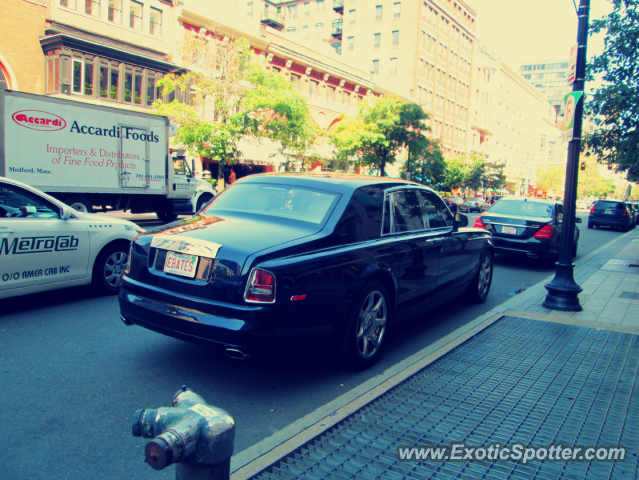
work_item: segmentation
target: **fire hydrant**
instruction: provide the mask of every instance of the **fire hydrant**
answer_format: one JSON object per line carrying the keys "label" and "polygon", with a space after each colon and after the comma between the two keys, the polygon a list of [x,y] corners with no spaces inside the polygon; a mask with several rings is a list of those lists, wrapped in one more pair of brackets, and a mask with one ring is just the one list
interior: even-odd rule
{"label": "fire hydrant", "polygon": [[172,464],[176,464],[176,480],[228,480],[230,476],[230,461],[234,448],[235,424],[233,418],[225,411],[217,407],[209,406],[201,396],[183,386],[173,397],[172,407],[137,410],[134,415],[132,430],[133,436],[140,437],[153,438],[145,447],[145,460],[153,469],[160,470]]}

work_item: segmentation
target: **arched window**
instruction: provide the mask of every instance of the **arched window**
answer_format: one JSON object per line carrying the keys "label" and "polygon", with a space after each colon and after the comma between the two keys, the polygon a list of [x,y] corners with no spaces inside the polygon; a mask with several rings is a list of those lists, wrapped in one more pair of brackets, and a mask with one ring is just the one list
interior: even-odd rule
{"label": "arched window", "polygon": [[2,63],[0,63],[0,82],[4,82],[4,88],[11,89],[10,77],[7,71]]}

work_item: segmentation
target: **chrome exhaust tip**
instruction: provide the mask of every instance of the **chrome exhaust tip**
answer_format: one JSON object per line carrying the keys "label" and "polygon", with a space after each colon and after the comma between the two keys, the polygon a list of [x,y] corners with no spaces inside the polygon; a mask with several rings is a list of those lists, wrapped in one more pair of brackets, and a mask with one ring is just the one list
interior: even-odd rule
{"label": "chrome exhaust tip", "polygon": [[121,314],[120,318],[122,321],[126,326],[130,326],[134,325],[133,323],[128,320],[122,315]]}
{"label": "chrome exhaust tip", "polygon": [[225,354],[230,358],[238,360],[243,360],[250,356],[241,351],[237,349],[231,348],[226,348],[225,350]]}

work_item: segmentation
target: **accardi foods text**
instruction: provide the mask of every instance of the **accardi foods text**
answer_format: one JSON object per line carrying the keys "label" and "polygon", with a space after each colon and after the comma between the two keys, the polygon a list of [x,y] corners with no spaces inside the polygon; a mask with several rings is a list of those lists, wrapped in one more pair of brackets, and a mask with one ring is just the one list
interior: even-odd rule
{"label": "accardi foods text", "polygon": [[[159,143],[159,136],[151,132],[147,134],[145,133],[137,133],[136,128],[124,126],[120,128],[115,126],[108,128],[103,128],[92,126],[79,126],[76,120],[74,121],[70,130],[72,132],[83,134],[121,138],[136,140],[146,141],[154,143]],[[121,130],[123,131],[121,136]]]}

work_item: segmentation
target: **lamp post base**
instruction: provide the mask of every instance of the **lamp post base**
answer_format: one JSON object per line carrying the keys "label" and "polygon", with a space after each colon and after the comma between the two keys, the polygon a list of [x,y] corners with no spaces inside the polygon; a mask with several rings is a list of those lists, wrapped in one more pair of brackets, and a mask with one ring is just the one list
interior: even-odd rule
{"label": "lamp post base", "polygon": [[566,264],[556,263],[556,274],[553,280],[544,287],[549,291],[542,305],[546,308],[553,310],[578,312],[583,310],[579,302],[578,294],[584,290],[574,282],[573,273],[574,264]]}

